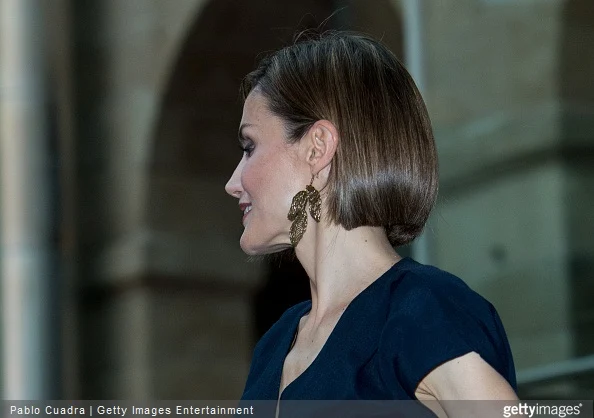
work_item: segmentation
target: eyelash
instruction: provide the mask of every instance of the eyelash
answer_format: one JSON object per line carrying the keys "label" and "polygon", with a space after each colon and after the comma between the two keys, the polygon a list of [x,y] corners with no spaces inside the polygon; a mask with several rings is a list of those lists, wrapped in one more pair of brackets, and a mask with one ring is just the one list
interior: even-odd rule
{"label": "eyelash", "polygon": [[244,146],[242,146],[240,144],[240,148],[244,154],[248,157],[250,157],[252,154],[254,150],[254,145],[252,144]]}

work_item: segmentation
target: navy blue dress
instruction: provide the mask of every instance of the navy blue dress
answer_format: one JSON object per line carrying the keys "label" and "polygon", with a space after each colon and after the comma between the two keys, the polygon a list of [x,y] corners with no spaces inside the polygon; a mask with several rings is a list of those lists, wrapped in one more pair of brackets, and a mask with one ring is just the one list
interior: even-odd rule
{"label": "navy blue dress", "polygon": [[[516,389],[515,371],[508,341],[500,319],[494,307],[457,277],[431,266],[426,266],[405,257],[359,294],[347,307],[318,355],[307,369],[284,389],[280,400],[336,400],[340,399],[393,400],[417,399],[414,393],[420,381],[431,371],[442,363],[473,351],[477,353]],[[242,400],[277,400],[284,361],[289,351],[301,317],[311,310],[311,301],[305,301],[287,310],[257,344]]]}

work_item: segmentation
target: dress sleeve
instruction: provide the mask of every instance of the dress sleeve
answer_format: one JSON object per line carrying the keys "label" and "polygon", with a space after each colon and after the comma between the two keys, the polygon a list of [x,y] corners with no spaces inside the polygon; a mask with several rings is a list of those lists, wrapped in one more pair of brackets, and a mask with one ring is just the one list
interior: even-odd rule
{"label": "dress sleeve", "polygon": [[471,352],[477,353],[515,387],[515,378],[509,345],[499,318],[493,306],[456,277],[440,271],[442,273],[429,277],[413,274],[408,274],[394,290],[389,315],[380,345],[380,355],[388,372],[393,375],[411,398],[415,398],[415,391],[422,379],[435,368],[446,362]]}

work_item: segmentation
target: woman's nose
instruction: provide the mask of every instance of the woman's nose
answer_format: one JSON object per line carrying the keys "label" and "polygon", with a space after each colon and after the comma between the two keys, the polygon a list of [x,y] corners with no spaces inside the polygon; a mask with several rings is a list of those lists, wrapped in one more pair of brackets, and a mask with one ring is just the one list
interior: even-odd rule
{"label": "woman's nose", "polygon": [[243,190],[241,184],[241,172],[240,167],[242,164],[240,162],[234,171],[232,175],[228,181],[225,187],[225,191],[230,195],[237,198],[240,198]]}

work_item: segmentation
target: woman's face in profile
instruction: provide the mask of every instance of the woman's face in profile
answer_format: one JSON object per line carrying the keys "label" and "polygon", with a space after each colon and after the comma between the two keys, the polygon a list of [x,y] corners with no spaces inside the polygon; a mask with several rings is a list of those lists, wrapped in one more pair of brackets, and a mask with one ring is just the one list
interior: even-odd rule
{"label": "woman's face in profile", "polygon": [[297,192],[305,187],[303,180],[298,181],[298,162],[297,153],[298,145],[289,145],[285,140],[284,122],[268,110],[266,100],[259,92],[253,90],[245,101],[239,134],[240,144],[244,151],[243,156],[224,189],[231,195],[239,199],[239,205],[242,212],[244,231],[240,240],[240,246],[246,254],[253,255],[271,253],[290,247],[289,232],[291,223],[287,218],[292,198]]}

